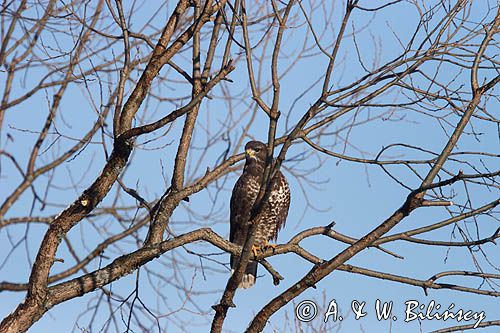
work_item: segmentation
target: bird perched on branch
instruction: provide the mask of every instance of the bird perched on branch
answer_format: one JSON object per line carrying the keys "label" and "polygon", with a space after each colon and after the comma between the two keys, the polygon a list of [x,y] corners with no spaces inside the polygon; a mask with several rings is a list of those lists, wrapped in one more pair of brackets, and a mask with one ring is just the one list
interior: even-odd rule
{"label": "bird perched on branch", "polygon": [[[230,205],[230,242],[243,246],[248,234],[252,209],[259,193],[263,178],[266,165],[267,147],[264,143],[257,141],[249,141],[245,147],[245,153],[246,161],[243,172],[233,188]],[[268,244],[269,240],[276,240],[278,232],[285,224],[290,204],[290,189],[284,176],[279,170],[275,176],[269,197],[262,205],[261,213],[254,222],[258,224],[255,234],[254,243],[252,250],[254,254],[269,247],[276,246]],[[248,264],[244,275],[238,288],[249,288],[255,284],[257,272],[257,262],[251,260]],[[231,262],[232,273],[237,268],[238,256],[231,255]]]}

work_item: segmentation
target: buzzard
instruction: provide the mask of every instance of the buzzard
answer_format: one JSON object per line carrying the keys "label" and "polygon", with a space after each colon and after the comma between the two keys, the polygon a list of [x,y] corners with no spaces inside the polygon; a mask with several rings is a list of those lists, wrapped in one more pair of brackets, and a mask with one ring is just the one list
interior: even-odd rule
{"label": "buzzard", "polygon": [[[264,143],[257,141],[250,141],[245,145],[246,162],[242,174],[236,183],[233,189],[230,204],[230,242],[243,246],[246,239],[249,228],[249,220],[252,208],[259,193],[266,165],[267,147]],[[262,206],[262,212],[257,222],[258,226],[255,232],[255,237],[253,250],[255,254],[258,249],[264,249],[269,246],[268,241],[277,239],[278,231],[284,226],[288,213],[290,202],[290,190],[287,182],[283,174],[278,171],[268,199]],[[245,273],[240,283],[239,288],[249,288],[255,284],[257,272],[257,262],[251,260],[247,265]],[[233,273],[238,260],[236,255],[231,255],[230,263]]]}

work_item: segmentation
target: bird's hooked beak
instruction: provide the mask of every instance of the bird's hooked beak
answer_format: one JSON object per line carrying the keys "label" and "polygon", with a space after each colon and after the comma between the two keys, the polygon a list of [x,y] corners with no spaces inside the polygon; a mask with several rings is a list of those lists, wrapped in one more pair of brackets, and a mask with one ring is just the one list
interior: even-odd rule
{"label": "bird's hooked beak", "polygon": [[247,158],[250,158],[255,159],[256,157],[256,152],[252,149],[246,149],[245,152]]}

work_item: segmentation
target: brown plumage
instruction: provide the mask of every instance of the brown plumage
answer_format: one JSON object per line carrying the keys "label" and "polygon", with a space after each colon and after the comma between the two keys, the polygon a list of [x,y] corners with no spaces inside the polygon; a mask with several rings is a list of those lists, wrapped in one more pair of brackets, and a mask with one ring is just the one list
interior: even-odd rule
{"label": "brown plumage", "polygon": [[[259,192],[265,168],[267,151],[267,147],[264,143],[257,141],[250,141],[245,145],[246,161],[245,166],[242,174],[234,186],[232,193],[230,207],[230,241],[236,244],[243,246],[246,239],[249,226],[248,221],[250,217],[251,211]],[[275,177],[279,177],[275,181],[268,200],[264,203],[255,235],[254,246],[262,247],[270,240],[276,240],[278,232],[285,224],[288,213],[290,202],[290,192],[288,184],[283,174],[279,171]],[[242,288],[250,288],[255,282],[257,271],[257,263],[251,260],[247,266],[245,273],[239,287]],[[237,261],[237,257],[231,254],[231,267],[234,271]]]}

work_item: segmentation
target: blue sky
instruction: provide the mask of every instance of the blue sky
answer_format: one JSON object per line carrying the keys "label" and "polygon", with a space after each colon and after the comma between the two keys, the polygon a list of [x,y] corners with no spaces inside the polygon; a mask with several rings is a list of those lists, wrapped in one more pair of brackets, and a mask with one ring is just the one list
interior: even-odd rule
{"label": "blue sky", "polygon": [[[324,155],[303,155],[311,148],[303,142],[291,147],[283,169],[292,189],[292,203],[286,227],[279,235],[278,243],[283,243],[302,230],[335,222],[334,230],[352,237],[361,237],[377,226],[404,202],[408,191],[390,178],[380,167],[344,161]],[[452,302],[456,309],[484,311],[487,320],[496,320],[500,307],[496,298],[449,290],[429,290],[426,296],[421,288],[336,271],[272,316],[265,332],[293,331],[294,306],[307,299],[318,302],[318,316],[311,324],[303,323],[300,327],[307,333],[319,325],[327,304],[334,298],[345,320],[326,326],[333,332],[426,332],[447,326],[472,323],[431,320],[404,322],[405,302],[413,299],[425,305],[434,301],[446,309]],[[170,284],[150,276],[141,268],[140,297],[147,306],[160,309],[169,316],[161,320],[168,332],[208,330],[213,314],[211,306],[219,301],[229,274],[226,267],[205,259],[201,269],[199,258],[179,248],[148,264],[146,269],[169,278]],[[440,123],[428,115],[408,109],[362,108],[354,120],[350,114],[340,118],[327,130],[334,134],[324,136],[320,144],[345,155],[372,158],[383,147],[395,142],[418,146],[438,153],[443,148],[458,117],[444,110],[434,113],[450,121]],[[229,104],[222,100],[222,89],[212,91],[214,99],[203,101],[190,155],[186,180],[192,181],[217,164],[226,146],[225,137],[235,143],[251,118],[252,105],[244,62],[240,60],[230,77],[233,82],[223,84],[232,94],[232,118],[228,118]],[[498,273],[475,251],[475,262],[467,249],[427,246],[400,241],[383,245],[405,259],[398,259],[371,247],[350,260],[348,264],[424,280],[441,271],[458,270],[477,271],[476,263],[493,273]],[[418,22],[418,14],[412,4],[404,2],[377,13],[356,11],[347,31],[357,30],[356,41],[361,47],[360,57],[368,64],[388,62],[402,52],[398,39],[407,43]],[[123,181],[150,201],[159,198],[168,186],[182,123],[180,119],[170,128],[140,139]],[[98,116],[88,97],[99,102],[102,89],[97,79],[106,83],[103,97],[118,78],[115,72],[107,77],[90,75],[86,86],[82,81],[71,84],[63,99],[55,122],[58,131],[66,136],[51,135],[43,147],[36,165],[41,166],[65,150],[94,123]],[[87,147],[59,168],[52,179],[42,175],[34,184],[42,194],[50,180],[52,187],[46,196],[53,204],[43,208],[36,202],[33,213],[36,217],[57,214],[98,176],[105,161],[99,133]],[[235,298],[237,309],[230,309],[224,327],[229,332],[241,332],[257,312],[272,298],[285,290],[310,270],[312,264],[292,254],[272,257],[268,260],[286,279],[278,286],[273,286],[271,276],[260,266],[258,283],[252,289],[238,291]],[[237,170],[192,197],[175,211],[169,224],[173,232],[181,233],[207,226],[227,238],[230,191],[241,170]],[[281,81],[279,135],[284,135],[316,99],[322,86],[318,83],[297,99],[306,89],[323,76],[328,59],[314,49],[288,71]],[[14,154],[22,166],[27,163],[29,151],[46,116],[53,89],[47,89],[6,113],[1,135],[1,148]],[[0,281],[25,282],[30,274],[28,258],[34,258],[46,225],[14,226],[0,231],[0,240],[8,252],[12,247],[8,240],[19,240],[27,233],[28,241],[17,247],[0,271]],[[79,332],[91,322],[92,311],[78,317],[95,302],[96,292],[54,307],[29,332]],[[84,220],[68,234],[75,248],[83,257],[104,239],[97,231],[119,232],[124,227],[108,215],[104,218]],[[474,120],[474,127],[468,127],[465,132],[479,135],[463,135],[456,150],[498,153],[498,129],[490,123]],[[364,75],[352,38],[347,38],[342,45],[332,82],[335,89]],[[450,214],[443,208],[429,207],[416,210],[389,233],[401,232],[449,218]],[[285,35],[280,70],[292,65],[292,56],[301,46],[308,30],[304,20],[300,21]],[[447,82],[456,76],[451,85],[468,92],[469,72],[460,72],[450,63],[438,68],[436,61],[422,67],[422,71],[436,74],[436,80]],[[304,248],[319,257],[329,260],[347,246],[324,236],[315,236],[300,243]],[[329,27],[320,43],[329,46],[340,25],[343,2],[335,2],[332,15],[327,20],[317,11],[313,17],[318,28]],[[177,73],[163,69],[162,74],[170,80],[162,82],[153,92],[168,97],[182,96],[190,90]],[[151,122],[178,106],[179,101],[159,103],[151,99],[141,107],[137,121]],[[12,165],[1,157],[0,198],[2,202],[21,180]],[[499,197],[497,188],[469,185],[470,206],[478,207]],[[498,221],[487,216],[460,223],[483,238],[491,235],[498,226]],[[119,246],[107,249],[104,257],[89,264],[91,270],[107,264],[120,253],[138,248],[134,238],[126,238]],[[27,72],[24,80],[15,81],[12,95],[17,96],[36,84],[46,68],[35,68]],[[397,321],[378,321],[374,313],[376,299],[386,302],[393,301]],[[0,296],[0,318],[9,313],[24,297],[22,293],[4,292]],[[396,147],[385,153],[384,158],[425,159],[432,155],[402,147]],[[29,216],[33,198],[28,190],[5,217]],[[266,141],[268,119],[258,111],[248,137]],[[389,170],[411,188],[419,187],[420,180],[404,166],[387,166]],[[132,274],[113,283],[110,288],[124,297],[134,290],[136,274]],[[460,236],[449,226],[421,238],[445,241],[461,241]],[[75,263],[64,245],[56,255],[66,261],[53,265],[53,274],[68,268]],[[483,285],[480,278],[447,277],[439,281],[477,287]],[[131,28],[140,27],[152,9],[144,5],[131,16]],[[353,300],[366,301],[367,317],[355,321],[350,306]],[[379,103],[404,102],[409,99],[394,89],[378,99]],[[485,1],[472,7],[471,23],[486,15],[490,3]],[[497,169],[499,164],[493,157],[469,158],[476,166]],[[443,191],[456,194],[454,201],[466,203],[465,187],[457,184]],[[105,327],[108,314],[104,308],[93,320],[92,333]],[[490,262],[498,265],[499,252],[489,243],[482,246]],[[451,173],[475,171],[463,163],[452,162],[444,165]],[[185,246],[192,251],[211,253],[219,251],[210,245],[198,243]],[[204,155],[196,148],[207,146],[207,133],[217,138],[217,132],[224,132]],[[98,55],[108,60],[122,48],[120,42]],[[190,50],[186,49],[173,59],[188,68]],[[159,26],[172,7],[163,8],[152,22]],[[492,98],[483,105],[492,113],[498,108],[498,101]],[[262,83],[269,80],[269,58],[263,64]],[[258,45],[254,54],[271,53],[271,45]],[[136,204],[128,196],[121,196],[119,202],[124,205]],[[101,205],[109,205],[115,197],[115,188]],[[228,119],[240,121],[226,134]],[[417,75],[414,84],[425,86],[429,83]],[[179,284],[188,289],[193,286],[193,296],[177,288]],[[172,270],[171,264],[179,261],[189,263]],[[225,254],[213,258],[226,263],[230,257]],[[166,298],[156,296],[154,287],[161,289]],[[430,168],[424,165],[415,167],[422,174]],[[349,130],[344,127],[354,121],[361,123]],[[234,47],[234,59],[238,60],[241,50]],[[267,91],[262,98],[268,103],[272,97]],[[50,36],[44,36],[47,46],[54,42]],[[481,77],[491,78],[492,72],[483,71]],[[66,40],[59,43],[68,49],[72,44]],[[309,45],[314,45],[312,37],[307,35]],[[14,142],[7,141],[7,135],[14,136]],[[496,332],[493,327],[480,332]],[[126,213],[133,220],[134,210]],[[141,54],[147,51],[145,47],[137,50]],[[70,188],[72,183],[78,183],[77,189]],[[144,238],[146,229],[137,234]],[[115,301],[115,311],[122,312]],[[106,137],[107,150],[112,146]]]}

